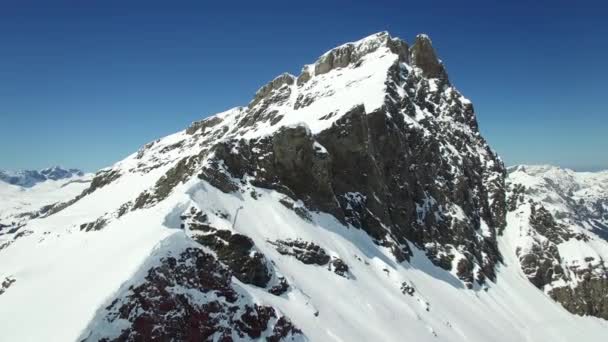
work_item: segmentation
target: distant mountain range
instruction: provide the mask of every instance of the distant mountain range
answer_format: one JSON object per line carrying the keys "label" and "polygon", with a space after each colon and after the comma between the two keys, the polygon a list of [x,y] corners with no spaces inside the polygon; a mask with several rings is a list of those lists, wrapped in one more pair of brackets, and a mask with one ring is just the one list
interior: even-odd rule
{"label": "distant mountain range", "polygon": [[31,187],[41,182],[48,180],[57,180],[71,178],[77,176],[84,176],[84,171],[74,168],[66,169],[59,166],[47,168],[40,170],[23,170],[15,172],[0,170],[0,181],[2,181],[14,185],[25,187]]}

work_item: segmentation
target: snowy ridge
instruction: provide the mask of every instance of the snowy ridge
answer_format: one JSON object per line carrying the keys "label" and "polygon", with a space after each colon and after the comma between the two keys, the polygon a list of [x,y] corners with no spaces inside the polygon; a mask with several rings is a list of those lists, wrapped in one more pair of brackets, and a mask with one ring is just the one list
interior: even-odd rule
{"label": "snowy ridge", "polygon": [[[199,340],[400,341],[405,335],[417,341],[571,341],[577,338],[601,342],[608,328],[606,320],[572,315],[529,282],[515,249],[520,245],[518,222],[505,215],[504,167],[479,133],[472,106],[450,83],[441,64],[434,56],[428,37],[420,36],[412,46],[383,32],[328,51],[296,77],[284,73],[260,89],[248,106],[237,107],[195,123],[184,130],[155,141],[94,176],[89,186],[75,197],[49,208],[46,214],[30,219],[0,250],[0,308],[0,329],[10,341],[78,341],[156,339]],[[24,329],[19,322],[26,322],[37,329]]]}

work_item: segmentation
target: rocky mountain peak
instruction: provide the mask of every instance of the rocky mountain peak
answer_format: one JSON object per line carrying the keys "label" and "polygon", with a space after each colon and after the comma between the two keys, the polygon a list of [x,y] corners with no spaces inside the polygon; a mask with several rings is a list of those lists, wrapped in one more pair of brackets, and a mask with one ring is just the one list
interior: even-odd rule
{"label": "rocky mountain peak", "polygon": [[[586,193],[606,194],[592,186],[565,198],[544,177],[534,184],[524,172],[513,172],[507,190],[504,165],[479,132],[472,104],[450,84],[427,36],[420,35],[411,48],[403,41],[382,32],[328,51],[298,77],[282,73],[261,88],[247,107],[236,107],[192,124],[189,128],[154,141],[109,168],[100,170],[81,193],[35,212],[36,221],[0,226],[1,307],[22,308],[25,297],[36,310],[0,310],[0,329],[13,340],[43,340],[49,336],[68,341],[194,340],[349,341],[397,341],[408,335],[419,341],[488,341],[520,341],[530,337],[530,330],[521,330],[522,323],[534,331],[534,340],[552,340],[566,332],[563,342],[582,331],[605,337],[605,329],[588,320],[574,320],[535,288],[559,290],[548,293],[575,312],[606,317],[605,293],[605,250],[598,235],[608,230],[608,202]],[[574,252],[588,240],[602,247],[583,255]],[[539,323],[539,317],[556,324],[558,331]],[[38,329],[23,329],[19,323],[26,321]],[[585,284],[575,293],[566,285]],[[517,175],[525,185],[514,184]],[[583,224],[576,232],[569,226]],[[52,309],[61,306],[62,316]]]}
{"label": "rocky mountain peak", "polygon": [[440,60],[439,60],[433,47],[431,39],[425,34],[417,35],[414,43],[411,48],[410,54],[411,61],[414,66],[418,67],[422,70],[425,77],[443,79],[447,80],[447,74],[443,65]]}
{"label": "rocky mountain peak", "polygon": [[[503,164],[479,134],[472,106],[445,78],[436,79],[429,57],[443,70],[426,36],[418,36],[414,51],[402,40],[381,32],[356,41],[339,46],[321,55],[314,64],[307,65],[295,82],[293,75],[283,74],[261,88],[246,109],[235,109],[193,125],[187,132],[210,148],[211,153],[199,177],[225,192],[239,191],[240,185],[233,179],[247,179],[257,186],[283,192],[299,205],[297,212],[306,218],[309,212],[327,212],[344,224],[362,229],[379,244],[389,247],[400,262],[414,255],[409,243],[425,251],[433,263],[450,271],[468,287],[478,286],[495,278],[494,266],[501,258],[496,246],[496,232],[504,227]],[[144,206],[154,203],[150,198],[156,196],[146,194],[139,203]],[[196,167],[189,159],[179,167]]]}
{"label": "rocky mountain peak", "polygon": [[[368,114],[382,107],[390,108],[404,107],[414,121],[418,121],[425,117],[442,117],[464,124],[473,132],[479,132],[472,104],[450,84],[442,64],[438,59],[427,35],[419,35],[413,49],[401,38],[392,37],[386,32],[380,32],[354,42],[343,44],[324,53],[312,64],[305,65],[299,77],[286,73],[280,75],[260,88],[245,110],[230,111],[233,115],[224,119],[239,121],[235,127],[227,131],[227,135],[252,138],[273,133],[282,127],[305,124],[314,134],[328,128],[352,108],[362,105]],[[194,124],[187,132],[194,132],[196,128],[220,123],[223,119],[217,116]]]}
{"label": "rocky mountain peak", "polygon": [[[99,173],[83,196],[111,183],[122,174],[148,172],[161,166],[176,163],[153,187],[140,193],[126,208],[139,209],[153,206],[168,197],[177,186],[195,176],[226,194],[241,191],[245,185],[277,191],[288,197],[284,203],[305,219],[315,212],[329,213],[344,225],[359,228],[378,244],[390,249],[397,261],[402,262],[414,256],[413,247],[421,249],[434,264],[450,272],[468,287],[482,286],[486,281],[495,279],[494,266],[502,259],[496,245],[497,232],[504,228],[504,165],[479,134],[472,104],[444,80],[426,77],[424,69],[407,63],[411,55],[420,62],[424,56],[436,58],[428,39],[420,35],[412,52],[403,40],[381,32],[356,41],[339,46],[325,53],[296,79],[291,74],[282,74],[261,88],[248,106],[236,108],[195,123],[184,132],[145,146],[135,156],[135,160],[120,162],[116,167]],[[103,227],[111,218],[99,217],[91,227]]]}
{"label": "rocky mountain peak", "polygon": [[406,42],[398,38],[394,38],[386,31],[382,31],[369,36],[354,42],[343,44],[328,51],[319,57],[315,63],[304,67],[301,74],[298,78],[298,84],[306,83],[313,75],[321,75],[337,68],[343,68],[353,64],[357,64],[364,56],[381,48],[387,49],[391,52],[397,54],[402,62],[409,62],[408,55],[408,46]]}

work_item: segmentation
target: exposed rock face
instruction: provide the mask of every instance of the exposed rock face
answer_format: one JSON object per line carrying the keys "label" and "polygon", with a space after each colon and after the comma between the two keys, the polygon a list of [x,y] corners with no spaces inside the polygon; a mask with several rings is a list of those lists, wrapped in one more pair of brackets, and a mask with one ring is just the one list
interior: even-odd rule
{"label": "exposed rock face", "polygon": [[166,198],[175,186],[191,177],[193,174],[198,162],[197,156],[187,157],[182,159],[173,167],[166,172],[166,174],[157,181],[152,191],[144,192],[135,200],[134,209],[142,208],[158,202]]}
{"label": "exposed rock face", "polygon": [[608,279],[590,276],[583,280],[579,285],[573,288],[566,286],[562,287],[558,287],[550,291],[550,296],[555,300],[563,305],[570,312],[580,315],[590,315],[603,318],[608,320]]}
{"label": "exposed rock face", "polygon": [[522,269],[532,284],[541,289],[546,285],[564,278],[564,273],[561,264],[561,259],[557,247],[549,241],[537,240],[532,244],[530,249],[524,252],[517,250]]}
{"label": "exposed rock face", "polygon": [[196,238],[198,242],[205,246],[209,247],[217,253],[219,259],[229,267],[237,278],[243,282],[261,287],[265,287],[270,280],[270,276],[264,256],[253,249],[254,245],[253,241],[249,238],[241,234],[232,234],[228,231],[223,230],[217,231],[216,229],[215,234],[198,235]]}
{"label": "exposed rock face", "polygon": [[551,297],[573,313],[581,315],[591,315],[608,319],[607,303],[608,285],[608,272],[604,261],[608,256],[602,246],[606,245],[607,231],[604,213],[608,191],[608,178],[605,174],[580,173],[547,166],[519,166],[509,170],[509,191],[508,208],[514,220],[508,224],[519,225],[522,235],[517,251],[522,270],[534,285],[548,293]]}
{"label": "exposed rock face", "polygon": [[[380,244],[390,247],[400,261],[406,260],[410,254],[408,241],[425,250],[435,263],[449,270],[460,264],[458,275],[471,287],[475,280],[482,282],[487,278],[494,279],[494,265],[501,259],[496,246],[496,230],[505,226],[505,202],[503,186],[504,169],[501,162],[479,135],[471,104],[448,85],[447,79],[431,80],[424,76],[425,72],[414,72],[402,66],[398,57],[387,77],[387,97],[383,106],[369,113],[363,105],[352,107],[334,121],[330,127],[314,135],[304,124],[280,128],[270,137],[248,140],[227,140],[216,145],[210,166],[204,172],[208,181],[227,192],[236,190],[237,186],[231,179],[246,179],[254,185],[279,190],[297,200],[302,200],[308,209],[330,213],[341,221],[363,229]],[[359,53],[355,45],[346,45],[323,56],[315,66],[315,74],[336,68],[352,67],[350,60]],[[418,58],[424,68],[430,43],[420,37]],[[266,99],[257,103],[263,110],[260,115],[256,106],[250,108],[261,117],[274,111]],[[383,38],[359,48],[361,52],[373,50],[393,39]],[[465,261],[454,260],[453,247],[462,251]]]}
{"label": "exposed rock face", "polygon": [[12,285],[17,281],[14,278],[10,277],[6,277],[2,282],[0,285],[0,295],[4,294],[8,289]]}
{"label": "exposed rock face", "polygon": [[277,250],[280,254],[293,256],[297,259],[305,264],[314,264],[322,266],[328,264],[330,260],[330,256],[319,246],[313,243],[300,240],[290,240],[286,241],[278,240],[280,241],[270,242],[275,245]]}
{"label": "exposed rock face", "polygon": [[268,241],[273,245],[280,254],[292,256],[303,263],[309,265],[328,266],[328,270],[333,272],[340,276],[347,278],[349,277],[349,267],[342,259],[335,257],[330,257],[323,248],[312,242],[308,242],[301,240],[278,240],[276,241]]}
{"label": "exposed rock face", "polygon": [[107,223],[107,219],[106,219],[102,217],[92,222],[86,223],[80,225],[80,230],[87,231],[94,231],[102,229]]}
{"label": "exposed rock face", "polygon": [[442,64],[439,60],[432,46],[432,43],[429,37],[423,34],[419,34],[416,38],[415,42],[412,46],[411,51],[411,58],[412,64],[422,69],[424,76],[428,78],[435,78],[447,80],[447,74]]}
{"label": "exposed rock face", "polygon": [[338,258],[334,258],[330,263],[330,270],[331,270],[338,275],[343,277],[348,278],[349,267],[348,266],[343,260]]}
{"label": "exposed rock face", "polygon": [[314,75],[321,75],[338,68],[342,68],[353,65],[360,61],[362,57],[376,50],[382,46],[388,47],[390,51],[398,55],[401,62],[409,63],[408,54],[408,46],[406,42],[397,38],[393,38],[386,32],[381,32],[367,38],[367,43],[363,44],[349,43],[333,49],[319,58],[314,65]]}
{"label": "exposed rock face", "polygon": [[293,84],[295,80],[294,76],[287,73],[284,73],[273,80],[269,83],[258,90],[255,95],[253,100],[248,107],[253,107],[272,92],[280,89],[285,85],[289,86]]}
{"label": "exposed rock face", "polygon": [[231,272],[220,263],[211,255],[197,248],[187,248],[176,257],[170,256],[161,259],[159,265],[150,269],[142,282],[132,286],[99,314],[103,316],[101,325],[110,326],[114,325],[126,326],[118,336],[104,336],[106,330],[98,326],[94,327],[83,341],[137,341],[146,340],[231,341],[237,339],[258,339],[265,335],[267,341],[287,340],[292,336],[302,334],[286,317],[278,314],[272,307],[255,304],[234,289],[231,279]]}
{"label": "exposed rock face", "polygon": [[222,229],[218,229],[209,225],[208,220],[208,215],[191,207],[189,214],[181,215],[183,221],[182,228],[187,228],[190,232],[195,241],[215,252],[217,257],[223,264],[227,266],[235,277],[244,283],[254,285],[262,288],[266,287],[271,278],[271,274],[267,266],[267,262],[263,254],[256,250],[254,242],[247,236]]}

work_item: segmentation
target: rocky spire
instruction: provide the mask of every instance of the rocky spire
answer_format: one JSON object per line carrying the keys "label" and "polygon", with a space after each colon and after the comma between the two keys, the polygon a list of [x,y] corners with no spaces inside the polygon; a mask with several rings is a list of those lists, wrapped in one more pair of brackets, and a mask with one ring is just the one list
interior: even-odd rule
{"label": "rocky spire", "polygon": [[447,74],[443,65],[437,57],[430,38],[425,34],[418,34],[416,39],[410,50],[410,59],[412,64],[422,70],[424,76],[428,78],[438,78],[447,80]]}

